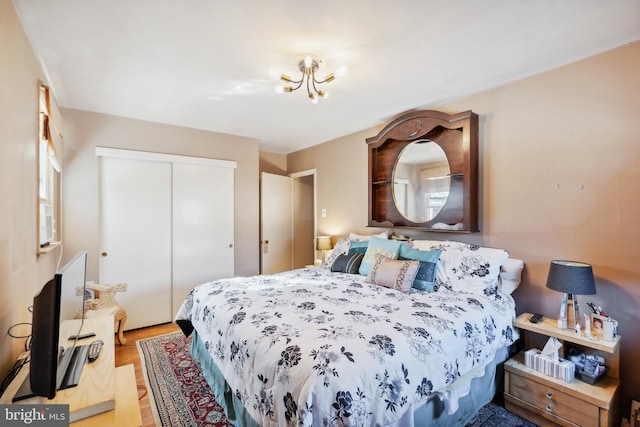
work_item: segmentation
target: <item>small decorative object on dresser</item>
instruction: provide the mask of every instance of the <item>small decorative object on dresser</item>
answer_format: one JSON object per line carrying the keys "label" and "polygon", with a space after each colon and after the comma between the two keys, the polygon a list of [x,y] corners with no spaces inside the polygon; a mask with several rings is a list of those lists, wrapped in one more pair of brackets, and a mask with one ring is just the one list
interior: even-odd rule
{"label": "small decorative object on dresser", "polygon": [[105,285],[91,283],[87,283],[86,288],[95,292],[95,298],[85,299],[85,318],[90,318],[100,316],[109,315],[114,317],[114,330],[117,334],[117,338],[120,345],[125,345],[126,341],[124,334],[124,326],[127,319],[127,313],[118,303],[115,299],[116,292],[125,292],[128,284],[124,283]]}
{"label": "small decorative object on dresser", "polygon": [[597,383],[593,384],[574,378],[567,382],[544,374],[526,366],[524,362],[524,352],[519,353],[505,363],[505,407],[510,411],[541,425],[578,425],[583,427],[620,426],[619,403],[619,393],[620,383],[619,360],[620,338],[613,342],[590,338],[569,329],[558,328],[556,320],[547,318],[538,323],[529,323],[530,313],[523,313],[514,320],[514,326],[524,331],[525,348],[529,349],[536,340],[535,334],[556,338],[565,343],[563,349],[567,348],[567,344],[598,357],[608,369],[603,377],[597,379]]}

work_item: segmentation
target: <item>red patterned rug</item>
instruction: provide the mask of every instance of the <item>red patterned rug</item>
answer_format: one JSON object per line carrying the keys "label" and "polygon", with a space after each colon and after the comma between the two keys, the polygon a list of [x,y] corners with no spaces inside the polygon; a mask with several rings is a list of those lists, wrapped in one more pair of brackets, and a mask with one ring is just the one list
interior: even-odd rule
{"label": "red patterned rug", "polygon": [[[199,364],[191,356],[189,352],[191,341],[180,332],[176,332],[147,339],[137,341],[150,402],[156,421],[156,425],[164,427],[201,426],[230,427],[222,409],[216,401],[202,374]],[[490,403],[482,408],[466,427],[535,427],[535,425],[507,411],[500,405]]]}
{"label": "red patterned rug", "polygon": [[230,426],[222,409],[215,399],[201,372],[200,365],[190,355],[191,338],[187,338],[180,332],[176,332],[165,335],[137,341],[138,348],[152,409],[158,427],[201,426],[224,427]]}

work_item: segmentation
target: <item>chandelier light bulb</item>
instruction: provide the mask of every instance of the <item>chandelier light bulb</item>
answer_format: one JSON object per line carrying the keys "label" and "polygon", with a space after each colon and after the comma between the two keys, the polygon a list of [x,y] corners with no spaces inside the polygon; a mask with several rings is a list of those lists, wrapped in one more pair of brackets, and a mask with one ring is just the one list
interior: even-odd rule
{"label": "chandelier light bulb", "polygon": [[319,98],[328,98],[328,93],[317,88],[318,85],[331,82],[335,79],[337,74],[331,73],[327,74],[323,80],[316,79],[320,64],[324,63],[317,57],[311,55],[307,55],[298,62],[298,69],[301,74],[298,80],[293,79],[289,76],[285,74],[280,74],[280,80],[291,85],[281,86],[276,88],[276,93],[292,92],[297,90],[304,86],[306,87],[309,100],[314,104],[318,103]]}
{"label": "chandelier light bulb", "polygon": [[310,69],[312,66],[314,61],[312,57],[310,55],[306,55],[304,58],[304,62],[305,68]]}

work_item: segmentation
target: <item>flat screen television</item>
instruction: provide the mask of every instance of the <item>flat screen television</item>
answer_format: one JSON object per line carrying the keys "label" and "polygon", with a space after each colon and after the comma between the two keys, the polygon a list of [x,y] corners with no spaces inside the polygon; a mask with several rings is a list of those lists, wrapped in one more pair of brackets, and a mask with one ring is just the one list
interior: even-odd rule
{"label": "flat screen television", "polygon": [[[61,308],[66,304],[73,305],[84,314],[84,295],[71,297],[76,302],[64,301],[64,296],[76,295],[76,287],[80,286],[84,289],[86,278],[86,265],[87,255],[86,251],[82,251],[77,254],[47,282],[34,298],[32,312],[32,328],[30,358],[30,373],[14,397],[14,401],[25,399],[34,396],[40,396],[51,399],[55,396],[58,389],[65,388],[77,384],[71,376],[78,378],[84,363],[82,356],[86,357],[86,353],[76,352],[76,346],[77,338],[70,342],[72,346],[65,345],[66,349],[62,353],[59,340],[61,318]],[[78,330],[80,335],[84,323],[84,317]],[[73,288],[73,294],[69,289]]]}
{"label": "flat screen television", "polygon": [[32,332],[30,360],[30,371],[29,378],[31,392],[37,396],[41,396],[51,399],[56,396],[57,376],[57,370],[59,351],[60,308],[62,284],[62,275],[56,274],[53,279],[46,283],[42,289],[34,298],[33,309]]}

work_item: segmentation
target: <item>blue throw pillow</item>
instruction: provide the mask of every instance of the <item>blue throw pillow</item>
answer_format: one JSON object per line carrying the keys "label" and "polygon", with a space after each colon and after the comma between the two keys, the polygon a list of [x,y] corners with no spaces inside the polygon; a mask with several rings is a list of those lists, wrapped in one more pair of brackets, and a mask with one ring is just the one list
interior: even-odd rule
{"label": "blue throw pillow", "polygon": [[349,255],[356,254],[360,254],[364,255],[366,252],[368,245],[369,241],[365,241],[351,241],[348,252]]}
{"label": "blue throw pillow", "polygon": [[375,260],[377,254],[381,254],[386,257],[392,259],[398,259],[401,242],[396,240],[383,239],[373,235],[370,240],[359,270],[359,274],[362,275],[367,276]]}
{"label": "blue throw pillow", "polygon": [[405,243],[400,246],[399,257],[400,260],[416,260],[420,262],[420,266],[412,287],[422,291],[433,292],[435,288],[436,266],[442,252],[440,249],[425,251],[418,250]]}

